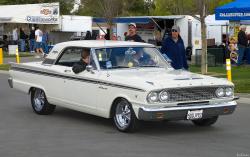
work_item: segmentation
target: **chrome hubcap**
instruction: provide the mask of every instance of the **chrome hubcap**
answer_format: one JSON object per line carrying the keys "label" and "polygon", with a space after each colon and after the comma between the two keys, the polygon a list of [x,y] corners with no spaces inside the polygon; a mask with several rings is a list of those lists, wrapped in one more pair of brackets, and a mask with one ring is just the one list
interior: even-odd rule
{"label": "chrome hubcap", "polygon": [[121,128],[125,128],[130,124],[131,118],[131,110],[129,104],[128,104],[125,102],[121,102],[117,105],[116,110],[116,119],[118,124]]}
{"label": "chrome hubcap", "polygon": [[39,89],[36,89],[34,95],[34,100],[33,98],[34,103],[34,107],[36,111],[41,111],[43,109],[45,102],[45,95],[43,91]]}

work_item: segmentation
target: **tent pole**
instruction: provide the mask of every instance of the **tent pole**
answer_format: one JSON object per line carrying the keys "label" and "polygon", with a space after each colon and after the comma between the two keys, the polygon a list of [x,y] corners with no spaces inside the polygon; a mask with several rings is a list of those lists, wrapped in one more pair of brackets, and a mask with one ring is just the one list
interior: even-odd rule
{"label": "tent pole", "polygon": [[163,30],[153,18],[151,18],[151,19],[161,31]]}
{"label": "tent pole", "polygon": [[97,26],[100,28],[103,33],[107,34],[101,27],[96,21]]}

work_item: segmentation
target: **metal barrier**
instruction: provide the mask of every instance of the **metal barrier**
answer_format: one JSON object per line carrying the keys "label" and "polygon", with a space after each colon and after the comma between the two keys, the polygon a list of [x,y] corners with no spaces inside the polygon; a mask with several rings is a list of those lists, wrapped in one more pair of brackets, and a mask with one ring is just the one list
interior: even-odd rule
{"label": "metal barrier", "polygon": [[20,59],[18,49],[17,47],[16,52],[16,63],[20,64],[18,63],[20,63]]}
{"label": "metal barrier", "polygon": [[3,50],[4,49],[0,48],[0,65],[3,64]]}
{"label": "metal barrier", "polygon": [[226,65],[227,75],[227,79],[231,82],[232,82],[232,78],[231,69],[231,60],[230,59],[226,59]]}

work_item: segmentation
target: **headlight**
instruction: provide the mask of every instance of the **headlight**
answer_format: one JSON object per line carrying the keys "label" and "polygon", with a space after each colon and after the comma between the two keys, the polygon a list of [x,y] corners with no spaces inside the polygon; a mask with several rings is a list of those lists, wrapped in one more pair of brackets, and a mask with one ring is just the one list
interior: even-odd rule
{"label": "headlight", "polygon": [[166,91],[162,91],[161,93],[160,91],[159,97],[160,101],[163,101],[164,102],[168,100],[169,98],[169,93]]}
{"label": "headlight", "polygon": [[216,96],[218,97],[222,97],[226,94],[225,93],[223,88],[218,88],[215,92]]}
{"label": "headlight", "polygon": [[157,92],[152,92],[150,93],[149,93],[148,97],[148,101],[151,102],[156,102],[158,100],[158,96]]}
{"label": "headlight", "polygon": [[230,88],[226,88],[225,91],[225,95],[228,97],[233,96],[233,89],[229,87]]}

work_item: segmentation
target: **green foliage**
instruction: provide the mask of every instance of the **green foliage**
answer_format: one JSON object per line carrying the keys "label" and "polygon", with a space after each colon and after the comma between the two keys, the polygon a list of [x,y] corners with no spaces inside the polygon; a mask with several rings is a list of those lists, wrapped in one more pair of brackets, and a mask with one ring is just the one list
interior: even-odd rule
{"label": "green foliage", "polygon": [[[200,8],[199,4],[201,0],[154,0],[155,6],[155,8],[153,12],[153,15],[174,15],[172,14],[182,15],[186,14],[188,15],[199,14],[199,10]],[[233,0],[206,0],[208,5],[208,9],[209,13],[213,14],[215,8],[221,5],[223,5],[232,1]]]}
{"label": "green foliage", "polygon": [[3,70],[8,71],[10,69],[10,65],[8,64],[0,64],[0,70]]}
{"label": "green foliage", "polygon": [[119,8],[119,11],[117,12],[116,13],[117,16],[134,16],[147,15],[147,13],[151,11],[151,9],[154,5],[154,3],[145,3],[144,0],[86,0],[81,2],[83,3],[83,4],[77,14],[79,15],[104,17],[104,12],[112,12],[115,10],[103,10],[103,7],[105,3],[109,3],[107,4],[110,5],[111,8]]}
{"label": "green foliage", "polygon": [[144,1],[145,0],[123,0],[124,7],[123,8],[123,15],[126,16],[134,16],[147,15],[148,9],[149,8],[146,8]]}
{"label": "green foliage", "polygon": [[[201,0],[82,0],[82,5],[79,10],[78,15],[94,16],[103,16],[103,11],[107,12],[107,10],[100,11],[102,6],[103,2],[106,1],[112,6],[113,4],[116,8],[118,4],[120,10],[115,14],[118,16],[136,16],[155,15],[160,16],[160,15],[191,14],[198,14],[199,9],[199,5],[198,5]],[[0,5],[24,4],[45,3],[60,2],[60,14],[69,14],[71,9],[72,9],[74,0],[0,0]],[[208,3],[208,9],[209,13],[213,14],[216,7],[223,5],[234,0],[206,0]]]}
{"label": "green foliage", "polygon": [[[232,70],[232,80],[235,85],[235,92],[238,93],[250,93],[250,70],[249,66],[245,65],[247,66],[234,67],[233,65]],[[218,67],[209,67],[208,70],[208,75],[216,76],[217,77],[221,78],[221,77],[225,78],[227,77],[226,72],[226,67],[222,66]],[[192,66],[190,67],[190,71],[194,72],[199,73],[200,69],[200,67]]]}

